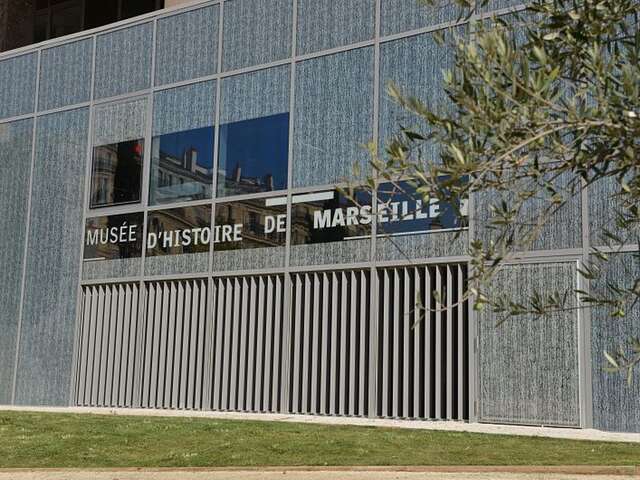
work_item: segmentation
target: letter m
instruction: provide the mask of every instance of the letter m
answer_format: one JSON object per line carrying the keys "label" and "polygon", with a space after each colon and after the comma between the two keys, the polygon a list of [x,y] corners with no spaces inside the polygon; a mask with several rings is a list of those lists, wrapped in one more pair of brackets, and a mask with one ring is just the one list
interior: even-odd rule
{"label": "letter m", "polygon": [[322,211],[314,211],[314,229],[321,229],[329,227],[331,224],[331,210],[324,210]]}

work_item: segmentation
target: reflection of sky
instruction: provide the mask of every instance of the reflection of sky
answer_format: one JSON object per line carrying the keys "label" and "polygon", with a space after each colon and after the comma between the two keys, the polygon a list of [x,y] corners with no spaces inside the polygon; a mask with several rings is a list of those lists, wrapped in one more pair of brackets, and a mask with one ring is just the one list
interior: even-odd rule
{"label": "reflection of sky", "polygon": [[180,132],[160,136],[160,151],[170,156],[182,159],[187,149],[194,148],[197,152],[197,164],[206,169],[211,169],[213,164],[213,153],[214,131],[213,127],[205,127],[203,128]]}
{"label": "reflection of sky", "polygon": [[228,177],[232,177],[237,164],[241,167],[241,178],[254,178],[262,180],[269,174],[273,175],[275,189],[283,189],[287,185],[289,114],[283,113],[265,117],[226,124],[220,127],[220,170]]}

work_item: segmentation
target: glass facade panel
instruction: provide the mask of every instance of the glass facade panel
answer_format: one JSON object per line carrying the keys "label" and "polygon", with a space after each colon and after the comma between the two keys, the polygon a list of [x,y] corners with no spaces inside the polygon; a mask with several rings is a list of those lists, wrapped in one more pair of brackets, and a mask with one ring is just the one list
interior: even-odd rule
{"label": "glass facade panel", "polygon": [[117,260],[140,257],[142,253],[144,213],[132,213],[134,214],[114,215],[90,218],[86,220],[84,251],[84,261]]}
{"label": "glass facade panel", "polygon": [[364,48],[301,62],[296,71],[296,95],[294,137],[293,186],[298,187],[332,184],[352,177],[354,163],[358,162],[364,175],[368,170],[369,155],[363,145],[371,141],[373,136],[372,120],[373,115],[374,57],[372,48]]}
{"label": "glass facade panel", "polygon": [[155,81],[157,85],[161,85],[204,76],[217,72],[218,26],[219,6],[214,6],[196,10],[158,20]]}
{"label": "glass facade panel", "polygon": [[297,19],[297,54],[304,54],[369,40],[374,37],[375,23],[375,0],[298,0]]}
{"label": "glass facade panel", "polygon": [[95,98],[102,98],[111,97],[145,89],[150,86],[151,72],[152,30],[152,23],[147,23],[106,34],[97,37]]}
{"label": "glass facade panel", "polygon": [[150,204],[154,205],[182,201],[209,199],[212,195],[215,103],[215,82],[206,82],[168,90],[156,94],[154,101],[154,116],[150,189]]}
{"label": "glass facade panel", "polygon": [[280,190],[287,187],[288,167],[290,67],[284,66],[232,77],[223,80],[220,120],[219,168],[218,173],[217,192],[219,196]]}
{"label": "glass facade panel", "polygon": [[149,212],[148,217],[147,252],[148,257],[171,255],[205,253],[209,252],[211,237],[211,207],[207,205],[196,206]]}
{"label": "glass facade panel", "polygon": [[447,22],[454,22],[461,18],[464,13],[454,0],[437,0],[433,5],[417,0],[382,0],[381,7],[381,35],[386,36],[417,29],[441,24]]}
{"label": "glass facade panel", "polygon": [[0,61],[0,100],[0,118],[7,118],[33,112],[35,104],[35,94],[37,71],[37,53],[32,53]]}
{"label": "glass facade panel", "polygon": [[91,208],[138,202],[141,200],[142,169],[144,146],[144,140],[140,139],[95,147],[93,148],[91,186]]}
{"label": "glass facade panel", "polygon": [[218,193],[222,196],[279,190],[285,189],[287,185],[288,163],[289,113],[284,113],[271,116],[226,124],[220,127],[220,147],[218,181]]}
{"label": "glass facade panel", "polygon": [[293,8],[292,0],[232,0],[224,3],[224,33],[223,70],[228,71],[266,63],[286,58],[291,55]]}
{"label": "glass facade panel", "polygon": [[88,39],[42,51],[39,90],[39,110],[46,110],[88,101],[90,96],[93,46],[92,40]]}

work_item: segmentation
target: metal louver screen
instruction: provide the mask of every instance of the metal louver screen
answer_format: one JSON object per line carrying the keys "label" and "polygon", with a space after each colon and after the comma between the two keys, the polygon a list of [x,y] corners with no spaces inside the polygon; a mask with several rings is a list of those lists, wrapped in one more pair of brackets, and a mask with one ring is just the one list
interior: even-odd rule
{"label": "metal louver screen", "polygon": [[139,291],[138,284],[88,286],[83,289],[78,335],[78,346],[75,395],[77,404],[84,406],[125,407],[134,406],[136,365],[140,350],[136,342],[141,325],[138,319]]}
{"label": "metal louver screen", "polygon": [[[436,266],[393,268],[379,270],[379,323],[378,416],[395,417],[461,420],[468,419],[468,303],[463,299],[466,265],[440,265]],[[435,298],[433,291],[439,292],[440,298]]]}
{"label": "metal louver screen", "polygon": [[368,415],[368,383],[370,327],[369,316],[370,283],[368,270],[342,272],[297,274],[293,276],[293,288],[292,301],[293,307],[291,365],[291,412],[317,414],[363,416]]}
{"label": "metal louver screen", "polygon": [[284,277],[280,275],[214,279],[214,326],[215,334],[212,409],[217,410],[227,410],[269,412],[282,412],[283,398],[283,366],[286,350],[285,339]]}
{"label": "metal louver screen", "polygon": [[147,283],[146,322],[142,343],[143,347],[141,372],[141,406],[146,408],[201,409],[206,407],[208,400],[207,392],[209,383],[204,372],[211,357],[211,347],[209,324],[207,317],[208,281],[203,279],[180,281]]}

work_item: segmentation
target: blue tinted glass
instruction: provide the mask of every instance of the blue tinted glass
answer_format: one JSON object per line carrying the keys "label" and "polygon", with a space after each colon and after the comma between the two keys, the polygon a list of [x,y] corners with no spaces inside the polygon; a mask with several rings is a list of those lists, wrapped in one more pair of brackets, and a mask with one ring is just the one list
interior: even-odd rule
{"label": "blue tinted glass", "polygon": [[150,204],[159,204],[178,201],[198,200],[210,198],[213,172],[213,148],[214,130],[212,126],[153,137],[150,194]]}
{"label": "blue tinted glass", "polygon": [[287,189],[288,159],[289,113],[282,113],[264,117],[225,124],[220,127],[220,163],[218,175],[218,195],[223,196]]}

